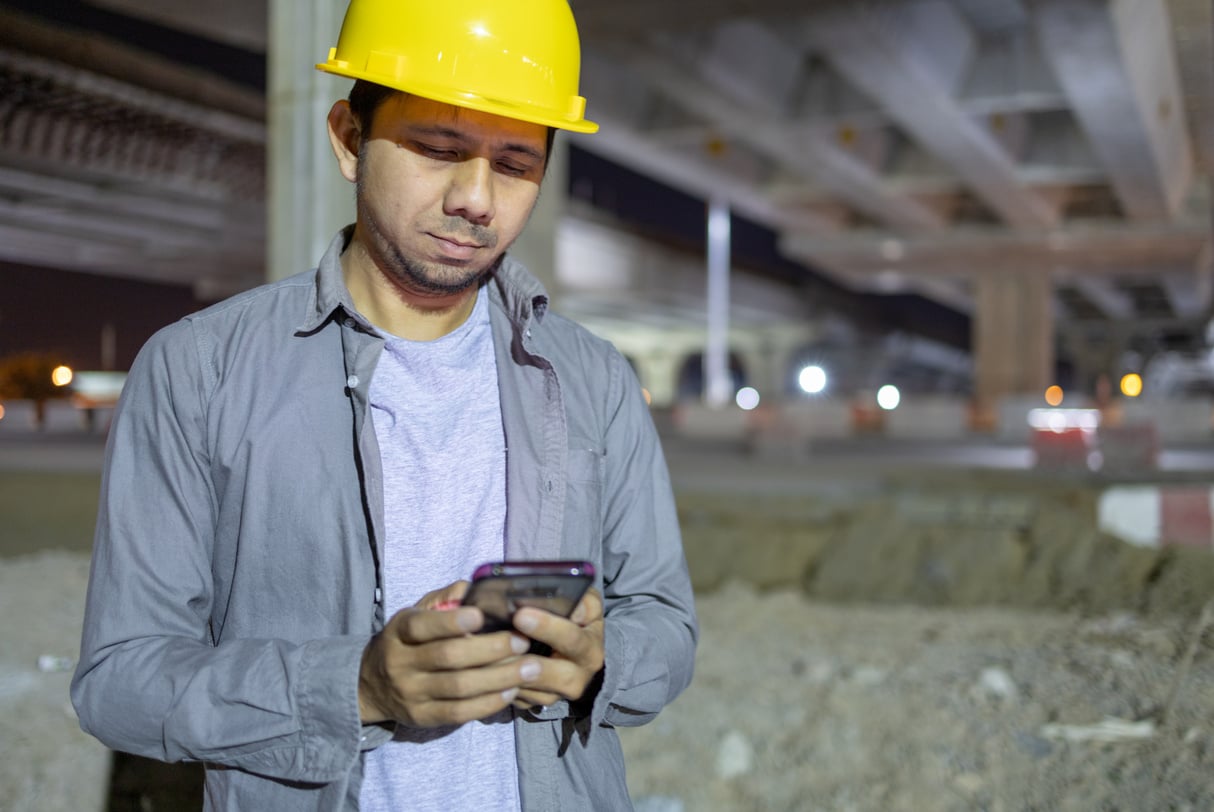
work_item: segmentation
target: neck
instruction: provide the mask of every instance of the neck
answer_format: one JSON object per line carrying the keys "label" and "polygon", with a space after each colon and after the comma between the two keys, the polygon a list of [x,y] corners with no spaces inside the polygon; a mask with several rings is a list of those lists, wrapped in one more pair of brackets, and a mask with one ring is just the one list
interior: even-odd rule
{"label": "neck", "polygon": [[379,269],[359,241],[353,239],[341,257],[341,262],[344,280],[357,310],[375,326],[393,335],[413,341],[432,341],[451,333],[465,322],[473,310],[478,293],[477,286],[455,294],[437,295],[417,291],[396,283]]}

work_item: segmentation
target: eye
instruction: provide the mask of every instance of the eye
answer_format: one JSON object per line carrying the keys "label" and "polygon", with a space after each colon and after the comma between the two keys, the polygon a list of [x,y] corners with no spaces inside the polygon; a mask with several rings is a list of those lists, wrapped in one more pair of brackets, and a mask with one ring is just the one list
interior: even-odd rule
{"label": "eye", "polygon": [[497,166],[498,171],[504,174],[515,176],[521,176],[526,175],[532,167],[511,161],[498,161]]}
{"label": "eye", "polygon": [[420,142],[414,142],[418,152],[429,158],[442,161],[458,161],[460,158],[460,154],[457,150],[433,145]]}

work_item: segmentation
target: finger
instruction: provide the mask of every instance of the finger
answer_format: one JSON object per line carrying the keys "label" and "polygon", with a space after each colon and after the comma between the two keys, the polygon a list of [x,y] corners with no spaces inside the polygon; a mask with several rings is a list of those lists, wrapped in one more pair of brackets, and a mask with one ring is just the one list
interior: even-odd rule
{"label": "finger", "polygon": [[525,608],[517,611],[512,619],[515,627],[532,639],[548,644],[558,654],[594,671],[602,666],[602,621],[598,620],[584,627],[569,620],[538,609]]}
{"label": "finger", "polygon": [[412,608],[401,610],[389,621],[390,633],[401,642],[410,645],[417,645],[437,640],[466,636],[480,630],[484,622],[484,616],[480,609],[472,607],[461,607],[453,610],[442,610],[419,608]]}
{"label": "finger", "polygon": [[427,593],[416,603],[414,608],[425,609],[432,609],[445,608],[457,606],[467,592],[469,582],[465,580],[455,582],[447,586]]}
{"label": "finger", "polygon": [[579,625],[585,626],[602,617],[602,598],[597,589],[589,588],[571,614],[570,619]]}
{"label": "finger", "polygon": [[425,672],[459,671],[515,661],[529,649],[530,640],[513,632],[496,632],[491,634],[472,635],[436,640],[414,646],[410,658],[414,670]]}
{"label": "finger", "polygon": [[408,725],[419,727],[430,727],[459,725],[493,716],[512,704],[517,697],[518,689],[514,688],[500,692],[491,693],[459,700],[435,700],[417,704],[403,721]]}
{"label": "finger", "polygon": [[489,694],[498,694],[519,689],[527,683],[539,679],[542,673],[542,667],[536,658],[524,658],[514,657],[509,660],[497,662],[486,666],[450,671],[415,672],[405,679],[407,684],[402,686],[408,695],[419,701],[439,700],[444,701],[465,700]]}
{"label": "finger", "polygon": [[514,707],[523,710],[539,710],[557,703],[563,698],[555,693],[524,688],[520,690],[512,703]]}
{"label": "finger", "polygon": [[597,670],[585,668],[570,660],[528,656],[523,661],[533,661],[535,668],[528,669],[526,663],[519,668],[522,681],[519,693],[541,698],[540,704],[553,704],[553,697],[574,700],[581,698]]}

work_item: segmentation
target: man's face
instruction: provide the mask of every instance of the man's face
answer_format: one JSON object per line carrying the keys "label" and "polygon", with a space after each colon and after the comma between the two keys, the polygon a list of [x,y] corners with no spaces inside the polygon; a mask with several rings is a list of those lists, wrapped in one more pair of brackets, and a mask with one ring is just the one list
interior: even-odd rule
{"label": "man's face", "polygon": [[360,148],[356,174],[358,223],[362,238],[379,269],[399,286],[424,294],[449,295],[473,287],[495,271],[505,250],[519,236],[536,202],[545,167],[547,131],[545,127],[402,94],[386,100],[375,113],[371,131]]}

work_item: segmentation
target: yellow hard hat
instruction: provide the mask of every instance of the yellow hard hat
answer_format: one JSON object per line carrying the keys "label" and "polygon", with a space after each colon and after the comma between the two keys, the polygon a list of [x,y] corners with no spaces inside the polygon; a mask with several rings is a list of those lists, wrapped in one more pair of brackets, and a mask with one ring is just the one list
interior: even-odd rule
{"label": "yellow hard hat", "polygon": [[584,118],[585,99],[578,95],[580,46],[575,22],[567,0],[463,0],[457,3],[440,0],[350,0],[336,48],[330,48],[328,60],[315,66],[320,70],[350,78],[361,79],[445,103],[576,132],[594,133],[599,125]]}

